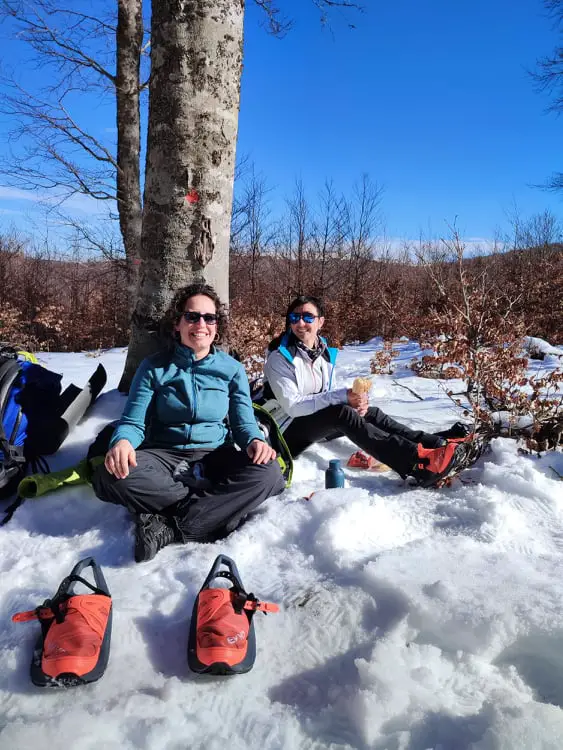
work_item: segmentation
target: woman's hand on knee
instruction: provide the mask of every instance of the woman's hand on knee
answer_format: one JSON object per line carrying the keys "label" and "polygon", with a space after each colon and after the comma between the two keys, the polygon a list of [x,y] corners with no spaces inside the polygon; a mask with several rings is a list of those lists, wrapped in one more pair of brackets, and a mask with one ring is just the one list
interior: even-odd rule
{"label": "woman's hand on knee", "polygon": [[129,474],[129,466],[135,467],[137,466],[135,449],[127,439],[121,439],[106,453],[104,464],[107,471],[119,479],[126,478]]}
{"label": "woman's hand on knee", "polygon": [[274,449],[265,442],[255,439],[247,446],[247,453],[254,464],[265,464],[275,459],[277,454]]}

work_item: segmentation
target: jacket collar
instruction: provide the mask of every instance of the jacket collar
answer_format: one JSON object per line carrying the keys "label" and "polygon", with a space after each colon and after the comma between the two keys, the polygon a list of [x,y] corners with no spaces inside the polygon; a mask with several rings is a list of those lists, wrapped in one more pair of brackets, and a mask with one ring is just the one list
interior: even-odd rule
{"label": "jacket collar", "polygon": [[175,343],[174,350],[173,359],[179,364],[183,366],[192,366],[203,362],[210,363],[214,357],[217,349],[212,344],[209,354],[205,357],[199,360],[195,360],[194,352],[191,348],[179,343]]}
{"label": "jacket collar", "polygon": [[[290,332],[286,332],[282,338],[277,351],[292,364],[297,352],[297,348],[293,340],[293,336]],[[325,347],[322,356],[334,366],[336,359],[338,349],[332,347],[328,347],[327,340],[321,336],[319,338]]]}

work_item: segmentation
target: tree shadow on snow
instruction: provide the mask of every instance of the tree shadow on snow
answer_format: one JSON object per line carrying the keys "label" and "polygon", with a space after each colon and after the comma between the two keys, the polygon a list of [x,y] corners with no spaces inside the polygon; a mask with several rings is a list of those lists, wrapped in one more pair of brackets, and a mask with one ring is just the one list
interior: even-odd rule
{"label": "tree shadow on snow", "polygon": [[373,646],[371,642],[350,649],[344,653],[329,659],[324,663],[300,674],[291,676],[269,690],[268,695],[270,700],[293,708],[304,732],[323,747],[333,744],[351,745],[356,750],[367,750],[367,746],[363,738],[355,716],[354,698],[361,686],[355,660],[360,659],[369,659]]}
{"label": "tree shadow on snow", "polygon": [[373,597],[373,605],[367,606],[364,611],[363,625],[366,630],[377,630],[377,638],[382,638],[399,624],[412,611],[412,604],[408,598],[401,589],[391,586],[388,582],[377,579],[370,579],[363,584],[363,589]]}
{"label": "tree shadow on snow", "polygon": [[385,582],[371,580],[363,587],[374,599],[364,605],[362,615],[362,627],[371,634],[367,641],[327,660],[314,668],[288,678],[269,690],[268,696],[271,700],[294,708],[304,731],[323,746],[346,744],[358,750],[367,750],[368,746],[363,737],[363,731],[356,704],[356,696],[362,687],[356,663],[357,659],[370,660],[376,643],[385,637],[410,612],[410,604],[406,596],[399,590],[393,588]]}
{"label": "tree shadow on snow", "polygon": [[[440,750],[471,750],[483,737],[489,728],[491,723],[488,709],[482,709],[479,713],[463,716],[455,716],[443,711],[427,713],[421,721],[409,727],[408,720],[404,716],[391,719],[382,727],[382,734],[387,735],[407,731],[410,735],[409,743],[404,750],[429,750],[429,748],[440,748]],[[374,750],[386,750],[389,746],[387,739],[382,744],[375,742]]]}
{"label": "tree shadow on snow", "polygon": [[149,658],[155,671],[160,673],[167,677],[176,677],[180,679],[185,679],[191,674],[188,668],[187,656],[188,646],[188,638],[193,601],[188,597],[184,597],[172,614],[167,615],[157,612],[150,613],[145,617],[136,618],[135,622],[147,645],[147,650]]}
{"label": "tree shadow on snow", "polygon": [[536,700],[542,703],[552,704],[563,708],[563,631],[557,631],[553,633],[539,633],[520,637],[497,657],[493,663],[499,667],[515,667],[522,680],[534,691]]}

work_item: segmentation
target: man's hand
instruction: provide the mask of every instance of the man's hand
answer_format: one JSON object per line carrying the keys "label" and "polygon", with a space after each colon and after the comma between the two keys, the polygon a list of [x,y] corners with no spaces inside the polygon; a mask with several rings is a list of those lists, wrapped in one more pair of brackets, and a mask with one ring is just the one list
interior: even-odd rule
{"label": "man's hand", "polygon": [[137,467],[136,457],[136,453],[130,442],[125,439],[121,439],[106,453],[104,464],[108,472],[119,479],[126,478],[129,474],[129,466]]}
{"label": "man's hand", "polygon": [[268,463],[276,458],[276,453],[274,449],[266,443],[255,438],[247,447],[247,453],[254,464],[264,464]]}
{"label": "man's hand", "polygon": [[366,393],[360,394],[354,393],[353,389],[348,389],[347,393],[348,403],[351,407],[355,409],[360,416],[365,416],[369,407],[368,399],[368,395]]}

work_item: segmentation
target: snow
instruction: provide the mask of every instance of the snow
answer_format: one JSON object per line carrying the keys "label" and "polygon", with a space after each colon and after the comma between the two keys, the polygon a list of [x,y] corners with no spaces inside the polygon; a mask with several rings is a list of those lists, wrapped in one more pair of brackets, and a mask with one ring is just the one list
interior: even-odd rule
{"label": "snow", "polygon": [[563,348],[559,347],[555,347],[545,340],[537,337],[526,336],[524,339],[524,350],[533,354],[540,353],[551,362],[553,358],[563,358]]}
{"label": "snow", "polygon": [[[124,509],[98,501],[88,487],[72,487],[25,503],[0,533],[0,600],[5,623],[0,630],[0,750],[25,750],[38,746],[56,750],[254,750],[325,748],[371,750],[559,750],[563,733],[563,531],[563,487],[555,472],[563,474],[563,454],[549,453],[540,458],[520,455],[514,440],[494,439],[491,451],[448,489],[424,490],[407,485],[394,474],[346,469],[347,488],[325,491],[323,473],[331,457],[346,460],[355,447],[344,439],[312,447],[296,463],[292,488],[267,502],[255,516],[229,538],[214,544],[169,545],[150,562],[135,565],[132,554],[132,525]],[[28,673],[38,623],[11,624],[12,613],[32,608],[51,595],[78,559],[92,554],[102,567],[115,602],[110,664],[104,677],[92,685],[61,691],[42,690],[31,685]],[[193,600],[218,553],[233,557],[249,590],[281,605],[281,614],[255,617],[258,651],[255,668],[247,675],[217,678],[193,675],[187,668],[187,640]],[[410,376],[404,365],[421,350],[412,341],[399,343],[401,368],[393,376],[375,376],[370,401],[411,426],[431,430],[447,427],[460,417],[438,382]],[[50,463],[55,470],[79,461],[101,426],[119,415],[125,399],[115,390],[124,361],[124,350],[112,350],[94,358],[85,354],[44,354],[40,361],[81,385],[101,361],[110,376],[103,395]],[[346,348],[340,356],[340,384],[350,384],[354,376],[367,374],[376,342]],[[424,398],[420,402],[402,383]]]}

